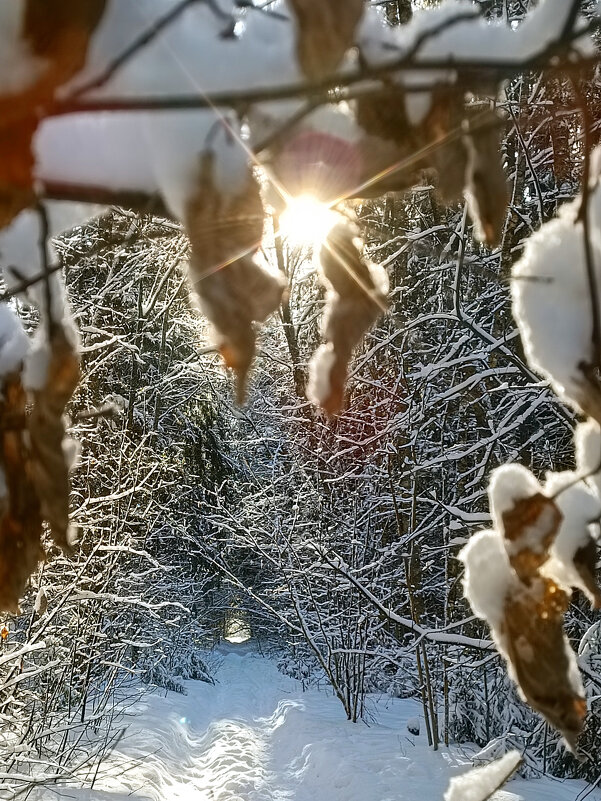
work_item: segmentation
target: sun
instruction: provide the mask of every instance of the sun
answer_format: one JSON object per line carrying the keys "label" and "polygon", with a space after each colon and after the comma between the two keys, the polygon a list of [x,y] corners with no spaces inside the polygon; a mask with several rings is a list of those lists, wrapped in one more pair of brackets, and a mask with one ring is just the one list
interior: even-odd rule
{"label": "sun", "polygon": [[280,218],[280,230],[283,238],[295,247],[308,246],[318,247],[326,238],[332,228],[339,219],[339,215],[328,206],[309,195],[304,195],[297,197],[293,197],[288,200],[286,208]]}

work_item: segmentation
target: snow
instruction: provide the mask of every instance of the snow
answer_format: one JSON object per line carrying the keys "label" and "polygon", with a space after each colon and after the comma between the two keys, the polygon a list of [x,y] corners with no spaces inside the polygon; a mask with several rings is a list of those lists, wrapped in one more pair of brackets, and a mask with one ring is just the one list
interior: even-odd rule
{"label": "snow", "polygon": [[[514,265],[512,283],[513,313],[520,330],[529,365],[549,378],[557,394],[579,409],[582,382],[581,363],[590,363],[592,358],[592,323],[590,294],[585,262],[582,226],[576,220],[581,201],[577,199],[561,208],[557,218],[545,224],[527,240],[523,257]],[[601,288],[601,192],[598,188],[591,194],[590,215],[592,232],[591,243],[597,286]]]}
{"label": "snow", "polygon": [[[464,588],[466,597],[477,615],[487,620],[494,632],[501,631],[505,600],[511,589],[516,587],[518,579],[508,559],[516,548],[520,550],[526,546],[535,552],[542,548],[541,537],[548,530],[547,519],[552,510],[543,509],[532,525],[523,527],[518,542],[514,543],[503,536],[503,514],[511,510],[518,501],[532,497],[539,493],[553,499],[562,516],[556,535],[549,548],[549,556],[541,568],[541,573],[551,578],[569,594],[573,588],[580,588],[595,604],[595,599],[574,562],[575,554],[591,542],[592,533],[590,524],[601,516],[601,501],[582,480],[582,475],[570,471],[548,474],[543,487],[530,471],[518,464],[507,464],[492,471],[488,490],[495,529],[476,532],[459,555],[465,566]],[[579,465],[588,464],[592,457],[583,454],[585,444],[589,440],[591,449],[598,446],[599,430],[593,425],[580,426]]]}
{"label": "snow", "polygon": [[48,65],[47,61],[32,54],[26,41],[20,38],[24,16],[26,0],[0,0],[0,95],[12,95],[23,91],[31,87],[41,77]]}
{"label": "snow", "polygon": [[29,347],[29,341],[21,323],[13,311],[3,302],[0,306],[0,376],[4,376],[18,369],[28,353]]}
{"label": "snow", "polygon": [[159,189],[139,115],[114,112],[109,114],[77,114],[47,119],[42,123],[34,137],[33,146],[36,159],[35,178],[44,183],[64,183],[82,186],[99,186],[111,190],[135,190],[152,194]]}
{"label": "snow", "polygon": [[587,588],[574,564],[574,557],[577,551],[587,545],[591,537],[589,523],[601,515],[601,501],[582,482],[578,482],[578,477],[575,473],[567,471],[562,473],[549,473],[545,485],[546,495],[554,495],[558,492],[556,503],[563,516],[557,535],[550,549],[550,557],[543,567],[542,572],[553,579],[569,593],[571,587],[579,587],[590,598],[590,592]]}
{"label": "snow", "polygon": [[[45,384],[50,353],[43,321],[50,314],[52,320],[61,324],[73,348],[77,350],[79,346],[79,336],[66,299],[62,276],[57,270],[49,275],[47,281],[38,281],[21,294],[24,301],[34,303],[42,311],[42,321],[24,358],[23,384],[28,389],[39,389]],[[40,212],[28,208],[16,216],[10,225],[0,231],[0,265],[6,286],[10,289],[17,289],[22,281],[43,276],[44,270],[42,250],[40,245],[42,224]],[[51,202],[44,204],[50,238],[83,222],[96,212],[98,207],[74,203]],[[51,244],[47,242],[47,254],[50,264],[54,263],[56,254]],[[50,297],[51,309],[47,310],[47,293]]]}
{"label": "snow", "polygon": [[[201,151],[218,147],[217,176],[220,190],[243,179],[246,150],[236,123],[230,118],[225,123],[218,109],[188,111],[81,115],[44,120],[36,137],[37,177],[44,181],[66,181],[80,185],[100,185],[115,189],[132,189],[163,194],[172,212],[182,220],[185,202],[193,188]],[[258,12],[241,15],[232,0],[222,0],[218,3],[196,3],[186,9],[100,86],[85,92],[85,99],[167,97],[267,88],[303,82],[295,56],[295,34],[293,21]],[[545,0],[516,31],[478,19],[459,23],[423,42],[418,58],[525,58],[556,38],[566,14],[566,0]],[[111,0],[92,38],[85,67],[58,92],[66,98],[105,74],[107,67],[140,36],[177,5],[176,0],[142,0],[136,4]],[[474,11],[468,0],[449,0],[440,8],[417,11],[411,24],[395,30],[385,26],[375,8],[366,13],[357,35],[367,61],[381,62],[408,52],[425,32],[460,14]],[[261,140],[299,110],[302,101],[296,99],[255,104],[249,111],[251,142]],[[354,143],[358,135],[343,107],[335,111],[319,109],[306,117],[298,130],[325,131],[345,142]],[[406,101],[409,120],[417,125],[429,111],[432,100],[428,91],[412,94]],[[407,86],[439,79],[440,73],[411,70],[397,77]],[[222,135],[212,142],[215,127],[232,128],[236,144]],[[241,20],[236,29],[240,36],[231,36],[231,20]],[[354,64],[352,57],[342,67],[343,72]]]}
{"label": "snow", "polygon": [[[437,8],[416,8],[409,24],[394,28],[387,26],[379,9],[368,5],[357,37],[362,56],[372,67],[396,61],[415,51],[421,41],[414,57],[417,66],[421,60],[428,62],[474,61],[488,63],[498,60],[520,62],[531,58],[559,39],[571,7],[567,0],[542,0],[517,29],[513,30],[503,22],[489,22],[480,17],[453,22],[458,17],[474,17],[477,13],[471,0],[447,0]],[[421,72],[417,69],[395,73],[394,82],[406,87],[433,85],[445,78],[449,80],[453,75],[448,71],[435,69]],[[415,126],[423,121],[431,106],[430,92],[408,93],[405,101],[408,120]],[[583,56],[591,53],[592,43],[590,37],[584,36],[573,44]],[[449,23],[443,31],[439,30],[445,23]],[[431,30],[435,35],[427,36]]]}
{"label": "snow", "polygon": [[491,474],[488,490],[492,515],[496,529],[502,532],[503,528],[502,515],[513,508],[516,502],[530,497],[542,492],[541,486],[532,473],[526,468],[518,464],[507,464],[495,469]]}
{"label": "snow", "polygon": [[494,631],[499,631],[503,620],[505,600],[512,587],[517,581],[501,536],[494,530],[485,530],[474,534],[458,556],[465,566],[465,574],[463,584],[465,596],[477,616],[486,620]]}
{"label": "snow", "polygon": [[[451,779],[470,767],[470,746],[431,751],[424,735],[414,736],[407,733],[407,723],[421,712],[416,701],[371,696],[368,701],[375,720],[369,724],[347,722],[338,699],[314,688],[303,692],[301,683],[279,673],[273,661],[257,655],[249,645],[225,645],[215,654],[221,663],[216,672],[217,684],[184,681],[188,694],[146,695],[135,705],[128,730],[99,772],[94,789],[55,786],[34,789],[30,801],[66,799],[73,801],[190,801],[286,801],[414,801],[418,798],[441,799]],[[571,801],[587,787],[583,781],[543,779],[511,781],[493,801]],[[599,801],[601,794],[593,789],[588,801]]]}
{"label": "snow", "polygon": [[[174,215],[183,221],[186,203],[196,186],[200,154],[210,148],[215,154],[217,188],[236,193],[244,179],[249,155],[237,121],[216,109],[143,113],[78,114],[44,120],[35,138],[36,177],[44,182],[59,182],[161,194]],[[100,86],[84,92],[85,99],[202,96],[221,91],[242,91],[301,83],[302,77],[295,56],[295,33],[293,21],[268,14],[242,13],[231,0],[221,0],[217,3],[192,3]],[[565,0],[545,0],[516,31],[478,19],[455,25],[422,43],[419,58],[523,58],[554,39],[566,14]],[[107,67],[146,31],[177,6],[176,0],[143,0],[134,4],[111,0],[91,40],[85,67],[57,93],[65,99],[106,74]],[[468,0],[449,0],[440,8],[417,11],[411,24],[395,30],[385,26],[377,10],[366,13],[357,35],[367,61],[388,60],[410,50],[425,32],[460,13],[474,12]],[[303,119],[297,130],[323,132],[340,142],[340,152],[353,148],[361,132],[342,106],[337,109],[319,108]],[[254,104],[249,110],[250,140],[253,144],[269,135],[300,109],[302,101],[293,99]],[[406,100],[408,119],[417,125],[431,109],[430,92],[412,93]],[[441,73],[410,70],[397,77],[407,86],[437,80]],[[355,185],[353,170],[348,170],[342,188]],[[341,71],[353,66],[353,58],[348,57]],[[329,171],[342,176],[341,163]],[[232,21],[237,22],[237,36],[231,36]]]}
{"label": "snow", "polygon": [[587,481],[593,488],[597,496],[601,499],[601,432],[596,421],[589,420],[576,426],[574,438],[575,439],[576,461],[579,472],[588,477]]}
{"label": "snow", "polygon": [[[489,22],[482,17],[453,22],[457,17],[474,16],[477,12],[470,0],[447,0],[438,7],[416,9],[410,23],[382,33],[383,23],[380,15],[374,8],[368,9],[358,39],[363,54],[370,64],[380,64],[401,58],[415,48],[417,43],[423,39],[415,58],[416,65],[421,60],[453,61],[472,60],[491,62],[496,60],[520,62],[534,56],[559,39],[572,5],[564,0],[544,0],[531,12],[517,29],[513,31],[505,22]],[[578,44],[588,52],[588,38]],[[432,84],[440,77],[432,73]],[[427,75],[422,75],[422,83],[428,82]],[[429,31],[436,32],[435,36],[426,36]],[[445,23],[449,23],[443,31],[439,30]]]}
{"label": "snow", "polygon": [[444,801],[485,801],[505,782],[506,778],[514,772],[521,760],[520,752],[514,750],[509,752],[499,759],[485,766],[476,768],[451,780],[449,789],[444,796]]}
{"label": "snow", "polygon": [[310,364],[309,380],[307,390],[307,398],[313,403],[318,406],[322,406],[329,397],[331,389],[330,374],[336,362],[336,355],[332,344],[328,343],[320,346],[311,359]]}
{"label": "snow", "polygon": [[[153,113],[118,113],[78,114],[44,120],[35,138],[36,176],[43,183],[58,182],[161,194],[173,214],[183,221],[186,203],[197,187],[201,154],[210,149],[215,155],[215,182],[220,191],[235,194],[246,179],[249,155],[242,139],[239,123],[232,116],[210,109]],[[299,78],[297,70],[291,67],[292,27],[265,15],[250,15],[245,36],[238,40],[222,38],[224,19],[203,2],[190,7],[128,61],[101,87],[86,93],[86,98],[199,95],[221,90],[234,90]],[[177,3],[166,0],[145,0],[136,4],[110,3],[92,40],[86,65],[76,78],[60,90],[64,97],[102,74],[113,59]],[[233,4],[220,2],[221,11],[230,10]]]}

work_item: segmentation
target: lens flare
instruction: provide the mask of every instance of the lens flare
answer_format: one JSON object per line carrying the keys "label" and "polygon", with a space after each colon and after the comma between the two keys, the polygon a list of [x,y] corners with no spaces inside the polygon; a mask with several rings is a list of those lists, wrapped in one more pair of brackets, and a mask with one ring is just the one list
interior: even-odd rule
{"label": "lens flare", "polygon": [[323,242],[338,219],[338,214],[326,205],[308,194],[298,197],[290,198],[285,209],[280,218],[280,230],[284,239],[294,246],[299,247],[304,245],[317,247]]}

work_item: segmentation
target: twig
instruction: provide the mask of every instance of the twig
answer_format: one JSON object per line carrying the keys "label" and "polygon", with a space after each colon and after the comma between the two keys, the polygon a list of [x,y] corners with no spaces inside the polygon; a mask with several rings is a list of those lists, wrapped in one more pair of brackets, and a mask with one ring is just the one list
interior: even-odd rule
{"label": "twig", "polygon": [[19,284],[15,287],[0,294],[0,302],[6,302],[31,287],[42,281],[49,275],[62,269],[62,264],[58,263],[49,267],[48,270],[37,274],[30,278],[25,278],[17,268],[12,266],[7,269],[19,280]]}
{"label": "twig", "polygon": [[106,187],[91,185],[75,184],[51,181],[42,183],[42,194],[46,200],[70,201],[111,206],[123,207],[144,214],[150,214],[173,220],[175,219],[159,196],[136,190],[113,190]]}
{"label": "twig", "polygon": [[572,5],[567,15],[561,38],[568,40],[573,32],[576,22],[581,10],[582,4],[582,0],[573,0]]}
{"label": "twig", "polygon": [[[425,73],[446,70],[451,72],[447,82],[454,85],[477,86],[498,82],[528,70],[560,71],[566,67],[565,58],[562,63],[548,64],[553,57],[563,55],[571,42],[599,28],[599,21],[595,20],[573,32],[569,40],[559,39],[534,56],[523,60],[486,60],[421,58],[415,59],[413,50],[401,57],[379,65],[362,65],[357,69],[326,77],[318,81],[266,86],[244,91],[224,91],[201,95],[183,95],[175,97],[109,98],[82,102],[71,98],[56,101],[41,110],[42,116],[58,116],[74,113],[107,111],[167,111],[228,106],[243,112],[255,103],[296,98],[306,96],[328,103],[332,101],[330,93],[336,91],[338,100],[349,100],[348,87],[384,79],[393,73],[408,70],[418,70]],[[599,55],[579,59],[577,65],[583,68],[599,62]],[[373,92],[380,89],[379,84],[373,87]],[[574,67],[574,60],[569,60],[569,65]]]}
{"label": "twig", "polygon": [[274,3],[274,0],[270,0],[260,5],[256,5],[250,0],[236,0],[236,6],[241,9],[259,12],[274,19],[287,22],[291,22],[289,16],[278,11],[274,11],[268,7]]}
{"label": "twig", "polygon": [[183,0],[158,20],[137,38],[110,63],[101,74],[75,89],[68,97],[68,100],[74,100],[95,89],[99,88],[105,84],[128,62],[142,49],[154,39],[169,25],[173,22],[189,7],[200,0]]}
{"label": "twig", "polygon": [[584,144],[584,153],[582,179],[582,198],[576,220],[582,223],[584,256],[591,303],[591,322],[592,358],[590,364],[582,366],[588,378],[598,383],[601,372],[601,320],[599,304],[599,290],[591,243],[590,220],[589,208],[590,202],[590,155],[592,148],[590,113],[586,97],[575,79],[571,79],[575,95],[580,104],[582,113]]}
{"label": "twig", "polygon": [[44,294],[47,318],[46,322],[48,330],[49,341],[52,341],[55,331],[55,322],[53,318],[51,276],[55,272],[62,266],[60,262],[53,268],[50,264],[48,249],[48,241],[50,236],[48,215],[45,205],[39,200],[36,207],[40,222],[40,235],[39,244],[42,268],[42,278],[44,285]]}

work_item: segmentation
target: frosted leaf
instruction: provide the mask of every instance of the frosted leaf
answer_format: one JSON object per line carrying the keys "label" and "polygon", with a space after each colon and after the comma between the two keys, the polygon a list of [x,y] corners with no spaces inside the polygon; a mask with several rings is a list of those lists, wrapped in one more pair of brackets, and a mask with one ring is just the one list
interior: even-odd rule
{"label": "frosted leaf", "polygon": [[186,204],[195,194],[202,179],[202,169],[204,153],[209,151],[213,154],[212,165],[212,175],[216,190],[225,195],[237,195],[244,192],[248,179],[248,153],[240,142],[240,124],[233,118],[220,118],[210,111],[178,111],[177,113],[146,115],[143,121],[143,133],[149,144],[149,154],[156,178],[156,182],[168,207],[181,220],[186,220]]}
{"label": "frosted leaf", "polygon": [[363,14],[363,0],[287,0],[297,25],[297,33],[296,48],[298,61],[306,77],[316,79],[334,71],[340,64],[347,50],[353,45],[357,26]]}
{"label": "frosted leaf", "polygon": [[246,379],[255,351],[255,337],[254,322],[263,322],[280,304],[284,289],[283,279],[260,266],[253,257],[262,240],[264,211],[257,182],[247,166],[243,190],[237,194],[226,193],[215,185],[214,154],[204,153],[200,178],[196,193],[188,202],[186,210],[186,226],[191,244],[190,274],[203,311],[215,328],[218,348],[227,366],[235,370],[237,378],[237,395],[240,403],[244,398]]}
{"label": "frosted leaf", "polygon": [[332,344],[321,345],[312,357],[309,370],[309,379],[307,389],[307,397],[314,404],[322,407],[327,403],[332,391],[331,385],[330,374],[336,363],[336,356],[334,352]]}
{"label": "frosted leaf", "polygon": [[495,792],[503,786],[515,771],[521,762],[521,756],[519,752],[514,750],[509,752],[499,759],[484,766],[474,768],[467,772],[450,780],[449,786],[444,796],[444,801],[487,801]]}
{"label": "frosted leaf", "polygon": [[563,516],[557,535],[549,551],[549,558],[541,571],[565,589],[579,588],[597,609],[601,606],[601,593],[595,581],[596,545],[590,530],[590,523],[601,516],[601,502],[573,472],[549,473],[544,487],[547,494],[557,494],[556,503]]}
{"label": "frosted leaf", "polygon": [[[467,155],[466,147],[461,137],[449,135],[460,127],[466,112],[462,93],[434,91],[427,94],[427,104],[422,100],[423,115],[415,115],[415,106],[410,102],[414,95],[405,93],[401,86],[392,86],[360,98],[356,103],[357,121],[367,134],[358,144],[361,150],[365,188],[361,185],[356,195],[369,197],[389,191],[403,191],[420,180],[421,171],[434,168],[438,175],[441,194],[446,201],[456,200],[461,196],[466,181]],[[384,172],[381,179],[374,183],[368,179]],[[428,149],[423,145],[436,143],[435,147]],[[420,158],[415,158],[415,153],[424,151]]]}
{"label": "frosted leaf", "polygon": [[0,445],[0,458],[6,481],[7,495],[0,500],[0,611],[19,613],[19,599],[23,593],[27,581],[44,554],[40,539],[42,527],[42,522],[37,496],[29,472],[29,460],[23,437],[23,431],[14,424],[14,420],[25,420],[26,395],[18,375],[14,373],[3,379],[0,403],[0,422],[13,421],[4,433]]}
{"label": "frosted leaf", "polygon": [[[323,329],[327,347],[317,354],[317,363],[310,365],[312,395],[328,413],[333,414],[341,409],[349,360],[354,349],[385,307],[386,301],[387,280],[383,269],[364,261],[358,249],[353,226],[338,224],[332,230],[320,252],[322,275],[329,288],[327,298]],[[329,393],[324,397],[326,387]]]}
{"label": "frosted leaf", "polygon": [[526,499],[542,491],[541,485],[532,473],[526,468],[518,464],[508,464],[499,467],[492,471],[488,488],[488,492],[493,519],[498,530],[502,530],[502,519],[503,513],[511,510],[517,501]]}
{"label": "frosted leaf", "polygon": [[31,474],[40,505],[41,513],[50,526],[54,541],[67,553],[72,549],[72,533],[69,526],[69,481],[68,474],[72,461],[67,461],[64,445],[65,433],[64,410],[76,387],[79,379],[79,360],[62,326],[55,326],[49,344],[50,356],[44,385],[33,392],[34,403],[28,424],[31,455]]}
{"label": "frosted leaf", "polygon": [[[563,629],[564,615],[569,603],[570,587],[564,589],[553,573],[546,573],[549,562],[565,555],[566,548],[563,540],[554,553],[553,548],[564,518],[557,502],[543,494],[539,484],[529,471],[516,465],[509,465],[494,472],[489,493],[498,530],[476,534],[460,555],[466,565],[465,591],[475,613],[487,619],[498,649],[506,661],[509,674],[517,684],[524,699],[562,733],[570,748],[574,749],[586,715],[586,701],[575,657]],[[584,584],[581,570],[578,574],[579,586]]]}
{"label": "frosted leaf", "polygon": [[464,140],[467,152],[466,186],[465,191],[470,216],[474,222],[476,238],[490,247],[496,246],[500,242],[506,217],[508,198],[507,180],[502,165],[501,130],[493,114],[486,124],[481,121],[476,125],[468,125]]}

